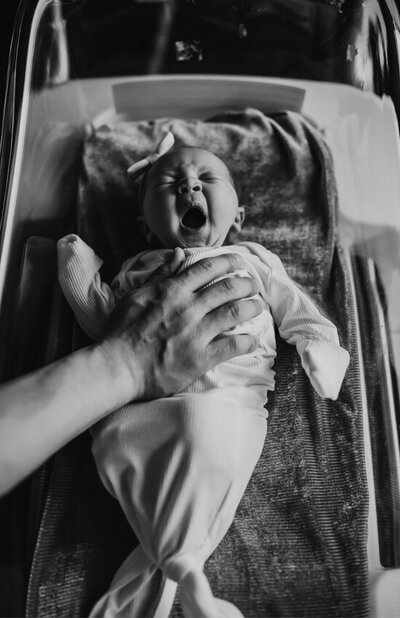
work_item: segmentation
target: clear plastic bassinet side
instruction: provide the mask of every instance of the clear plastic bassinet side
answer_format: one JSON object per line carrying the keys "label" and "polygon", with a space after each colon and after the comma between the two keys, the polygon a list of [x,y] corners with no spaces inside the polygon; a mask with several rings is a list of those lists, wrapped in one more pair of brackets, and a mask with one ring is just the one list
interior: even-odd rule
{"label": "clear plastic bassinet side", "polygon": [[[399,422],[400,328],[398,304],[400,296],[400,158],[398,121],[400,113],[399,15],[395,1],[321,0],[245,0],[236,2],[196,0],[98,2],[94,0],[24,1],[20,3],[10,52],[1,141],[0,177],[2,200],[2,217],[0,251],[0,374],[2,382],[69,351],[73,326],[54,285],[53,242],[76,224],[74,207],[79,183],[81,147],[91,126],[111,121],[148,119],[170,114],[188,118],[233,107],[250,106],[269,113],[272,97],[287,97],[277,103],[281,108],[296,98],[295,106],[322,128],[333,152],[338,182],[340,213],[338,229],[352,276],[357,310],[361,358],[368,359],[360,369],[366,380],[364,396],[368,460],[372,503],[370,529],[375,531],[370,547],[371,615],[380,617],[382,598],[396,609],[396,589],[400,556]],[[18,575],[29,567],[46,497],[45,489],[50,468],[44,469],[4,504],[7,566],[16,558]],[[47,273],[33,303],[31,292],[21,295],[21,274],[34,255],[35,266]],[[28,541],[10,542],[10,512],[17,516]],[[61,339],[52,335],[60,319],[68,323]],[[11,592],[11,606],[26,588],[26,581],[17,592]],[[28,508],[26,520],[21,514],[22,506]],[[30,612],[36,607],[31,595]],[[31,592],[36,575],[31,573]],[[14,317],[24,315],[24,324]],[[125,99],[118,95],[126,88]],[[32,506],[31,493],[37,502]]]}

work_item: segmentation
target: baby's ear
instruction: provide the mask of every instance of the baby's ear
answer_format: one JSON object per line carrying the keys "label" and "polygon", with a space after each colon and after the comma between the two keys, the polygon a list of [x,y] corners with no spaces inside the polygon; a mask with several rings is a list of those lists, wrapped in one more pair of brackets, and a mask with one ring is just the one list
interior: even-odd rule
{"label": "baby's ear", "polygon": [[146,241],[149,246],[153,245],[156,241],[156,238],[147,225],[143,216],[139,215],[136,220],[137,220],[138,226],[140,233],[142,236]]}
{"label": "baby's ear", "polygon": [[143,216],[139,215],[136,219],[140,233],[145,239],[147,235],[149,230],[146,224]]}
{"label": "baby's ear", "polygon": [[234,222],[232,226],[233,230],[240,232],[242,228],[245,218],[245,210],[244,206],[239,206],[235,218]]}

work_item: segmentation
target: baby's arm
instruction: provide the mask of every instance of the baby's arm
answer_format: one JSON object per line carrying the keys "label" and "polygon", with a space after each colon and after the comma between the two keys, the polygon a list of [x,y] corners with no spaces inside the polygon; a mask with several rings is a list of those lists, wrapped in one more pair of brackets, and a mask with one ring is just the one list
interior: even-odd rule
{"label": "baby's arm", "polygon": [[57,245],[58,257],[58,278],[64,294],[80,326],[92,339],[96,339],[100,333],[108,316],[116,304],[111,288],[100,280],[99,270],[103,262],[86,243],[78,235],[70,234],[59,240]]}
{"label": "baby's arm", "polygon": [[337,330],[333,323],[322,315],[312,301],[288,276],[279,258],[262,248],[262,256],[263,261],[262,274],[266,295],[266,299],[281,335],[288,343],[295,345],[300,356],[302,365],[313,386],[320,396],[335,400],[338,396],[345,373],[349,363],[349,353],[340,346]]}

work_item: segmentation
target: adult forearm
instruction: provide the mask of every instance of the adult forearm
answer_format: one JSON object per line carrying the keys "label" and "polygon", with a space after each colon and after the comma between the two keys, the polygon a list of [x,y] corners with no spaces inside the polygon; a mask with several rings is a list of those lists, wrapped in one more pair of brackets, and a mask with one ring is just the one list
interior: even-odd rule
{"label": "adult forearm", "polygon": [[47,367],[5,385],[0,389],[0,493],[4,493],[42,463],[51,455],[65,444],[105,415],[135,396],[131,377],[122,365],[115,364],[109,354],[104,354],[102,346],[91,346],[75,353]]}
{"label": "adult forearm", "polygon": [[256,282],[250,278],[218,279],[223,275],[242,268],[243,264],[238,255],[218,256],[213,262],[207,259],[201,260],[171,280],[166,276],[177,269],[174,262],[163,265],[143,287],[125,296],[110,316],[101,342],[77,352],[45,368],[0,387],[0,493],[4,493],[70,440],[107,414],[130,401],[162,397],[181,390],[218,363],[255,349],[257,341],[249,335],[226,335],[231,328],[259,314],[262,308],[252,297],[257,293]]}

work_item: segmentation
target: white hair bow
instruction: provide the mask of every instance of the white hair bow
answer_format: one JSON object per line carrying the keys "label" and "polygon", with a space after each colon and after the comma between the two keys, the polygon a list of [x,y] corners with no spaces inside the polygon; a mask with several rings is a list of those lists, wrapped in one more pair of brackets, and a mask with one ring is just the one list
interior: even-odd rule
{"label": "white hair bow", "polygon": [[156,147],[155,150],[146,157],[133,164],[128,168],[127,172],[132,179],[135,179],[142,175],[148,167],[152,165],[152,164],[169,150],[171,149],[175,142],[174,135],[169,131],[162,139]]}

